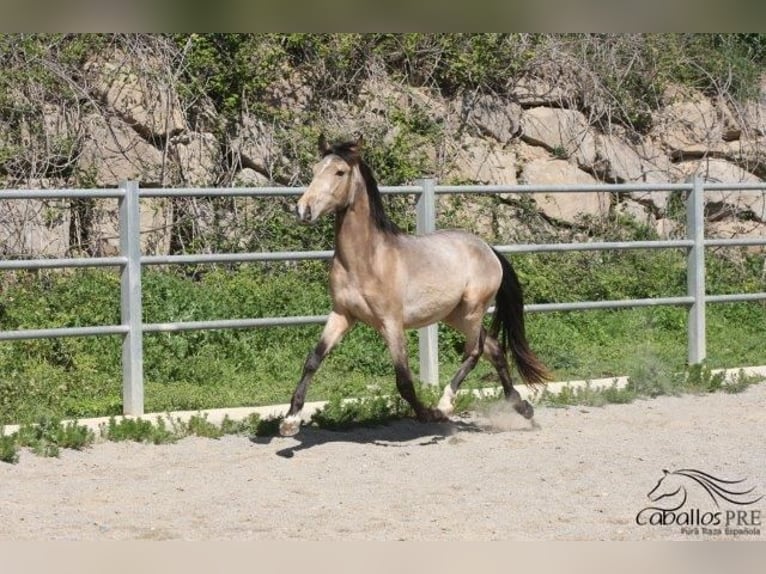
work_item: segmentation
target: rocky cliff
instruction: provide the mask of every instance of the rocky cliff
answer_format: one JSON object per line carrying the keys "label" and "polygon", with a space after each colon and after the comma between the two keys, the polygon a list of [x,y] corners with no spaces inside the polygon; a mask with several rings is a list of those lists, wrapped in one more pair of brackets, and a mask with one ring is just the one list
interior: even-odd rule
{"label": "rocky cliff", "polygon": [[[368,70],[355,86],[354,97],[327,98],[314,77],[285,65],[278,79],[263,87],[257,110],[241,104],[235,119],[223,127],[222,105],[200,92],[191,99],[179,79],[183,71],[178,52],[162,51],[163,42],[144,43],[111,42],[61,70],[51,52],[41,55],[56,83],[37,82],[34,78],[6,87],[0,119],[0,185],[5,188],[115,187],[121,180],[138,179],[142,187],[180,187],[288,185],[306,183],[315,134],[324,131],[335,137],[363,132],[371,148],[381,146],[418,156],[412,177],[431,176],[444,183],[531,184],[570,184],[604,182],[681,182],[696,174],[713,182],[760,182],[766,178],[766,74],[761,77],[759,94],[745,102],[670,82],[641,130],[606,120],[596,107],[583,101],[581,77],[564,66],[529,68],[502,90],[439,90],[427,85],[413,85],[385,71]],[[5,257],[29,254],[60,256],[79,249],[93,254],[114,252],[116,244],[114,203],[84,200],[62,203],[31,201],[0,201],[0,250]],[[650,192],[613,196],[607,193],[536,195],[526,209],[535,211],[547,225],[570,227],[618,213],[629,216],[664,236],[679,230],[672,212],[672,193]],[[142,205],[145,247],[148,252],[178,251],[194,234],[203,234],[214,219],[236,223],[238,205],[217,206],[201,201],[146,200]],[[711,235],[766,235],[766,196],[763,191],[709,193],[706,212]],[[497,209],[505,221],[492,229],[502,242],[517,239],[510,230],[519,217],[518,198],[507,196],[503,202],[470,209],[460,202],[448,210],[486,209],[473,220],[498,219]],[[385,165],[372,161],[382,184],[403,183],[387,180]],[[74,97],[54,97],[56,89],[69,89]],[[4,58],[32,58],[17,51]]]}

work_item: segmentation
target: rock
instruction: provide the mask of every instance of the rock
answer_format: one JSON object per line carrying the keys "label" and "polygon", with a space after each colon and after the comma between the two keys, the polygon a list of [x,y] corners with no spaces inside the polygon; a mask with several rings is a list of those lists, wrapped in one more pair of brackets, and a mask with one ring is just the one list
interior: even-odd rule
{"label": "rock", "polygon": [[42,114],[42,124],[45,136],[48,141],[54,144],[68,140],[70,141],[78,139],[78,129],[80,125],[79,109],[74,109],[63,104],[57,105],[47,103],[43,105]]}
{"label": "rock", "polygon": [[[68,201],[18,199],[0,201],[0,256],[27,257],[65,257],[68,251],[68,236],[71,214]],[[40,189],[50,187],[39,182],[30,186],[31,189]]]}
{"label": "rock", "polygon": [[749,138],[728,142],[725,147],[725,152],[722,157],[727,160],[740,166],[746,171],[748,171],[761,178],[766,178],[766,137]]}
{"label": "rock", "polygon": [[83,120],[86,135],[78,161],[78,167],[96,187],[115,187],[123,180],[138,180],[141,185],[159,187],[171,179],[168,167],[161,151],[147,142],[117,117],[104,117],[98,114],[91,114]]}
{"label": "rock", "polygon": [[[766,191],[756,190],[714,190],[705,192],[706,216],[713,221],[734,216],[766,222]],[[738,166],[725,160],[717,159],[706,159],[704,160],[684,162],[678,166],[687,179],[696,175],[702,178],[705,182],[720,183],[756,183],[762,180]]]}
{"label": "rock", "polygon": [[760,96],[756,99],[745,102],[739,113],[739,120],[740,128],[749,138],[766,136],[766,73],[761,75],[760,84]]}
{"label": "rock", "polygon": [[646,205],[628,198],[618,202],[614,210],[618,213],[626,215],[630,217],[639,223],[647,225],[655,223],[651,210],[648,209]]}
{"label": "rock", "polygon": [[467,136],[461,140],[459,148],[455,151],[454,167],[447,172],[446,179],[453,181],[469,182],[479,184],[512,185],[516,184],[516,157],[512,151],[491,144],[485,140]]}
{"label": "rock", "polygon": [[677,166],[679,175],[678,180],[685,180],[695,175],[702,177],[705,181],[717,183],[755,183],[761,181],[758,177],[739,166],[726,160],[714,158],[695,160],[680,162]]}
{"label": "rock", "polygon": [[231,151],[238,160],[240,166],[254,169],[263,173],[271,173],[271,166],[276,162],[280,161],[281,153],[274,139],[273,130],[262,121],[251,116],[244,116],[238,134],[231,140],[230,147]]}
{"label": "rock", "polygon": [[[711,238],[723,238],[728,239],[740,237],[752,237],[759,238],[766,237],[766,223],[757,221],[743,221],[730,218],[709,223],[706,227],[706,237]],[[755,253],[763,253],[763,246],[750,246],[745,250]]]}
{"label": "rock", "polygon": [[173,202],[167,198],[148,198],[142,200],[140,204],[140,220],[142,252],[146,254],[169,254],[173,220]]}
{"label": "rock", "polygon": [[715,98],[715,106],[720,118],[722,129],[722,139],[727,142],[738,140],[742,137],[742,127],[735,113],[730,107],[727,101],[722,97]]}
{"label": "rock", "polygon": [[250,168],[243,168],[233,177],[233,187],[261,187],[268,186],[270,182],[269,178],[255,170]]}
{"label": "rock", "polygon": [[222,172],[220,147],[216,138],[212,133],[198,133],[192,132],[171,140],[175,151],[181,178],[183,184],[189,187],[207,187],[214,186],[218,182]]}
{"label": "rock", "polygon": [[597,162],[598,170],[606,180],[619,183],[628,182],[639,182],[644,180],[644,171],[642,159],[635,149],[623,139],[612,135],[602,135],[597,140]]}
{"label": "rock", "polygon": [[685,230],[685,227],[676,220],[669,218],[659,218],[654,222],[654,227],[659,237],[666,238],[681,237]]}
{"label": "rock", "polygon": [[766,104],[759,102],[749,102],[744,105],[742,112],[743,117],[741,121],[742,129],[746,133],[752,134],[757,137],[760,136],[766,136]]}
{"label": "rock", "polygon": [[168,137],[186,129],[187,125],[180,102],[173,85],[175,79],[169,71],[164,69],[162,63],[158,58],[146,55],[140,62],[134,57],[117,50],[108,56],[101,56],[85,64],[84,69],[93,79],[93,88],[99,98],[127,124],[148,139],[159,137]]}
{"label": "rock", "polygon": [[[536,193],[531,196],[540,211],[550,218],[570,223],[575,223],[584,215],[600,217],[608,213],[610,203],[609,194],[602,192],[565,192],[548,194]],[[535,160],[525,165],[521,177],[521,183],[540,185],[582,184],[597,184],[596,180],[592,177],[567,161],[554,159],[555,160]]]}
{"label": "rock", "polygon": [[550,154],[545,148],[538,145],[531,145],[519,139],[513,141],[511,146],[517,158],[518,164],[523,165],[536,160],[548,160],[553,159]]}
{"label": "rock", "polygon": [[521,119],[521,139],[530,144],[543,146],[557,157],[573,157],[581,167],[592,167],[597,158],[596,147],[596,138],[584,115],[580,111],[545,107],[537,107],[523,111]]}
{"label": "rock", "polygon": [[657,139],[666,150],[674,157],[682,158],[699,157],[708,153],[722,150],[724,146],[724,134],[731,135],[729,130],[724,129],[725,123],[714,103],[699,92],[674,87],[666,96],[668,104],[653,114],[653,126],[650,132],[651,137]]}
{"label": "rock", "polygon": [[[665,183],[669,181],[671,173],[676,169],[660,148],[647,141],[637,144],[630,144],[625,139],[611,135],[601,135],[597,141],[597,171],[602,174],[605,180],[620,183]],[[667,204],[668,198],[668,192],[642,191],[638,192],[630,192],[629,196],[645,205],[651,205],[654,210],[664,210]]]}
{"label": "rock", "polygon": [[509,92],[513,99],[525,108],[541,106],[560,107],[571,107],[578,99],[578,95],[580,82],[573,71],[574,66],[567,66],[560,62],[556,63],[550,62],[542,62],[534,67],[534,72],[525,74],[515,79],[508,88]]}
{"label": "rock", "polygon": [[474,97],[463,99],[463,114],[477,128],[478,132],[504,144],[508,142],[517,135],[520,129],[522,109],[520,105],[495,96],[487,95],[479,95]]}
{"label": "rock", "polygon": [[[140,223],[142,252],[146,254],[165,254],[169,252],[172,224],[172,202],[166,198],[147,198],[140,201]],[[97,256],[114,256],[119,254],[119,214],[116,200],[93,200],[91,225],[88,235],[89,245],[81,246],[88,251]]]}

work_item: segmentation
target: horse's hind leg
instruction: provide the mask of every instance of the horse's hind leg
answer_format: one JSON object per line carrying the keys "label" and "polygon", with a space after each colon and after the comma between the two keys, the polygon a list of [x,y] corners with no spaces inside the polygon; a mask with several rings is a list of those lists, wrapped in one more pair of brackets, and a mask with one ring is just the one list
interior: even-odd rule
{"label": "horse's hind leg", "polygon": [[280,435],[285,436],[291,436],[297,434],[301,424],[300,412],[303,407],[307,390],[313,376],[323,360],[353,324],[353,319],[343,314],[333,311],[328,318],[319,341],[315,347],[309,354],[304,364],[301,378],[292,397],[288,412],[280,425]]}
{"label": "horse's hind leg", "polygon": [[482,320],[485,310],[484,306],[478,306],[469,314],[465,314],[465,306],[461,305],[445,320],[449,325],[463,333],[466,339],[463,360],[458,370],[448,385],[445,386],[442,396],[438,404],[438,409],[446,416],[452,414],[454,407],[454,401],[460,386],[466,377],[475,367],[481,357],[483,352],[486,332],[482,327]]}
{"label": "horse's hind leg", "polygon": [[454,401],[460,386],[466,377],[475,367],[483,352],[485,333],[480,327],[475,335],[467,336],[463,361],[458,370],[448,385],[445,386],[443,393],[437,407],[445,416],[451,415],[454,409]]}
{"label": "horse's hind leg", "polygon": [[489,359],[495,368],[499,376],[504,391],[505,399],[510,402],[516,411],[527,419],[532,419],[534,415],[534,410],[531,404],[527,401],[521,398],[520,394],[513,386],[510,374],[510,371],[506,356],[499,342],[492,335],[487,334],[484,343],[484,353]]}

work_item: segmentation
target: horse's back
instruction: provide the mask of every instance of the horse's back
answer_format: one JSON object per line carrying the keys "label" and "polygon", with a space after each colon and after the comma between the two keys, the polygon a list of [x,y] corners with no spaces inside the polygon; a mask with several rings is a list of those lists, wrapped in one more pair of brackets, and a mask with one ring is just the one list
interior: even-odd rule
{"label": "horse's back", "polygon": [[400,248],[400,260],[405,268],[401,271],[406,275],[405,304],[407,323],[413,326],[443,319],[463,301],[474,301],[478,304],[488,303],[494,296],[502,279],[502,266],[489,245],[477,236],[461,230],[442,230],[427,235],[401,237]]}
{"label": "horse's back", "polygon": [[402,251],[410,266],[417,266],[436,267],[435,271],[454,273],[456,269],[461,269],[465,273],[480,275],[491,273],[493,269],[502,274],[502,268],[490,246],[482,239],[474,234],[461,230],[440,230],[429,234],[417,236],[406,236],[402,244]]}

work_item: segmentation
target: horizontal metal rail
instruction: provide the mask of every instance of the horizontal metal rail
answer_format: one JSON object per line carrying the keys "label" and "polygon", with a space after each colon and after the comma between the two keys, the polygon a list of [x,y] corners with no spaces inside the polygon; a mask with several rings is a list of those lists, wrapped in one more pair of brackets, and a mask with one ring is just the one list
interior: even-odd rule
{"label": "horizontal metal rail", "polygon": [[713,238],[704,240],[704,245],[707,247],[720,247],[718,246],[727,247],[750,246],[766,246],[766,238],[743,237],[745,238],[737,238],[721,239]]}
{"label": "horizontal metal rail", "polygon": [[[141,255],[139,249],[140,225],[138,199],[193,197],[238,197],[261,198],[295,197],[305,192],[306,187],[140,189],[136,182],[125,182],[117,189],[67,190],[0,190],[0,199],[64,200],[69,199],[117,199],[120,213],[120,257],[30,259],[0,260],[0,270],[84,267],[119,267],[121,275],[121,325],[75,327],[10,331],[0,332],[0,341],[63,337],[118,335],[123,337],[123,404],[125,414],[141,414],[143,410],[143,351],[141,336],[145,333],[172,333],[195,330],[260,328],[320,324],[326,321],[327,315],[272,317],[153,323],[143,323],[141,316],[141,268],[146,265],[205,264],[314,260],[328,260],[334,255],[332,250],[166,255]],[[766,238],[753,237],[723,238],[704,238],[704,207],[703,192],[711,190],[766,190],[766,183],[738,184],[707,184],[698,179],[688,183],[551,185],[436,185],[434,180],[423,179],[410,186],[380,186],[380,192],[387,194],[417,196],[416,217],[418,234],[435,229],[435,195],[460,194],[515,194],[683,192],[687,199],[687,238],[670,240],[499,245],[494,248],[503,253],[530,253],[652,249],[685,249],[687,253],[688,294],[684,296],[617,300],[527,304],[525,310],[532,313],[651,307],[665,305],[684,306],[689,309],[689,331],[687,339],[690,363],[703,360],[705,355],[705,332],[704,307],[706,303],[766,301],[766,293],[749,293],[709,295],[704,292],[704,247],[741,247],[766,245]],[[438,382],[437,338],[432,326],[420,332],[421,376]]]}
{"label": "horizontal metal rail", "polygon": [[501,245],[495,247],[496,250],[502,253],[527,253],[550,252],[589,251],[645,249],[687,248],[693,245],[693,240],[668,240],[646,241],[622,242],[597,242],[575,243],[533,244]]}
{"label": "horizontal metal rail", "polygon": [[616,193],[639,192],[659,192],[690,191],[694,186],[690,183],[669,183],[647,184],[643,183],[635,184],[595,184],[558,185],[434,185],[434,194],[463,194],[467,193],[474,194],[488,194],[511,193],[525,194],[538,193],[578,193],[595,192]]}
{"label": "horizontal metal rail", "polygon": [[242,319],[198,321],[174,322],[144,324],[143,331],[147,333],[176,332],[195,330],[234,329],[308,325],[313,324],[323,324],[327,319],[327,315],[319,316],[300,316],[278,317]]}
{"label": "horizontal metal rail", "polygon": [[180,264],[226,263],[249,262],[284,261],[327,259],[332,258],[334,251],[299,251],[217,254],[173,255],[141,256],[141,263],[149,265]]}
{"label": "horizontal metal rail", "polygon": [[233,187],[231,188],[175,188],[171,189],[163,188],[141,188],[139,192],[139,198],[158,198],[219,197],[290,197],[302,194],[306,187],[274,187],[252,188],[241,188]]}
{"label": "horizontal metal rail", "polygon": [[127,264],[127,258],[123,257],[105,257],[87,258],[83,257],[81,258],[43,259],[9,260],[0,261],[0,270],[28,269],[59,268],[77,268],[96,267],[119,266]]}
{"label": "horizontal metal rail", "polygon": [[58,190],[0,190],[0,199],[56,199],[60,200],[77,199],[119,199],[125,195],[124,189],[114,188],[116,189],[80,189]]}
{"label": "horizontal metal rail", "polygon": [[741,302],[745,302],[762,300],[766,300],[766,292],[758,292],[756,293],[731,294],[705,295],[705,301],[711,303]]}
{"label": "horizontal metal rail", "polygon": [[680,296],[678,297],[670,297],[643,299],[610,300],[602,301],[590,301],[566,303],[556,303],[534,304],[525,305],[524,309],[528,312],[552,312],[585,310],[606,309],[614,309],[638,307],[645,307],[675,305],[690,305],[694,303],[694,298],[689,296]]}
{"label": "horizontal metal rail", "polygon": [[[314,315],[223,320],[193,321],[157,323],[144,323],[142,329],[144,333],[169,333],[199,330],[262,328],[323,324],[327,319],[328,315]],[[574,302],[566,303],[525,304],[525,312],[533,313],[548,312],[560,312],[603,309],[616,309],[645,307],[689,305],[695,301],[691,296],[657,298]],[[0,340],[25,340],[47,338],[115,335],[127,333],[128,327],[119,325],[79,327],[8,331],[0,331]],[[756,293],[721,295],[706,295],[706,302],[714,303],[735,302],[744,302],[766,300],[766,292]],[[494,307],[489,307],[488,313],[494,312]]]}
{"label": "horizontal metal rail", "polygon": [[[334,250],[259,252],[217,254],[159,255],[141,256],[141,263],[147,265],[192,264],[200,264],[313,260],[327,260],[332,258]],[[677,248],[688,248],[694,243],[691,239],[646,241],[533,244],[498,245],[493,248],[502,253],[532,253],[555,252],[652,249]],[[0,264],[0,270],[59,268],[79,268],[121,266],[127,263],[126,257],[112,257],[2,260]],[[766,245],[766,238],[736,238],[732,239],[705,239],[705,246],[714,247],[758,246]]]}
{"label": "horizontal metal rail", "polygon": [[[307,187],[230,187],[232,188],[175,188],[171,189],[163,188],[142,188],[139,192],[139,197],[144,198],[204,197],[249,197],[253,198],[274,197],[293,197],[301,195]],[[421,186],[380,186],[378,190],[385,194],[402,195],[420,193],[424,190]]]}
{"label": "horizontal metal rail", "polygon": [[94,336],[124,334],[128,332],[128,326],[124,325],[110,325],[106,326],[93,326],[41,329],[27,330],[5,331],[0,331],[0,341],[8,341],[27,340],[45,338],[52,338]]}
{"label": "horizontal metal rail", "polygon": [[762,191],[766,190],[766,182],[734,183],[724,183],[704,182],[703,185],[705,190],[716,191],[722,190],[733,191]]}

